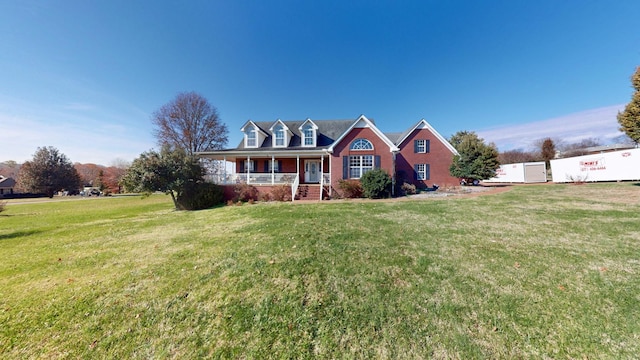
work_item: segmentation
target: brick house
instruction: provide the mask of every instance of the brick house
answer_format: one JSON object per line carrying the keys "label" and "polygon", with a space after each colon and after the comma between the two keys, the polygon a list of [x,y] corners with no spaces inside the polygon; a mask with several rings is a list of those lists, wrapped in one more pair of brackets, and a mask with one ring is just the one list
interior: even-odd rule
{"label": "brick house", "polygon": [[222,185],[230,185],[227,190],[230,195],[233,184],[244,183],[253,185],[261,192],[270,192],[274,186],[286,185],[291,186],[293,198],[320,200],[333,197],[339,193],[338,182],[342,179],[358,179],[370,169],[381,168],[391,175],[394,182],[400,185],[405,182],[421,187],[429,187],[435,184],[442,186],[458,184],[458,179],[449,175],[449,168],[456,151],[430,124],[423,119],[403,133],[383,134],[372,121],[363,115],[354,120],[320,120],[256,122],[249,120],[242,127],[243,139],[236,148],[216,151],[201,152],[196,154],[201,158],[233,163],[235,171],[223,170],[212,176],[211,180]]}

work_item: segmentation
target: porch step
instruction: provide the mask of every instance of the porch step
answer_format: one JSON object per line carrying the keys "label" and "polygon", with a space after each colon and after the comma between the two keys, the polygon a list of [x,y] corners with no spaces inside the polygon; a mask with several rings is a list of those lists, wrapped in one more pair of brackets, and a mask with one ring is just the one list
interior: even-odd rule
{"label": "porch step", "polygon": [[299,185],[296,197],[296,200],[320,200],[321,189],[319,185],[312,185],[302,184]]}

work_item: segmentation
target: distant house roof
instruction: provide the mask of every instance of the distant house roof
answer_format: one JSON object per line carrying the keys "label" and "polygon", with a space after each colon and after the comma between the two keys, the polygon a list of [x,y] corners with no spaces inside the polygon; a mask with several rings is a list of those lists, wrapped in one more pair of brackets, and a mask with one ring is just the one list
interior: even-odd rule
{"label": "distant house roof", "polygon": [[11,188],[15,187],[16,183],[16,181],[12,178],[8,178],[0,175],[0,187],[5,188]]}
{"label": "distant house roof", "polygon": [[596,153],[614,151],[635,148],[635,146],[634,145],[624,144],[608,144],[610,145],[606,145],[590,147],[582,149],[581,150],[588,154]]}
{"label": "distant house roof", "polygon": [[589,147],[575,149],[571,149],[563,152],[556,152],[556,158],[559,158],[577,156],[595,154],[615,151],[622,150],[631,149],[637,147],[634,145],[627,144],[621,143],[623,144],[614,144],[604,145]]}

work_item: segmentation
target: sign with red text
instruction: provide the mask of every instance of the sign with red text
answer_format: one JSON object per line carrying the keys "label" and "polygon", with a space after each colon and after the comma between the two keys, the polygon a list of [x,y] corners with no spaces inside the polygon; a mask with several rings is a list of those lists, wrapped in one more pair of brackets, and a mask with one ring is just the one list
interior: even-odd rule
{"label": "sign with red text", "polygon": [[553,182],[578,182],[611,181],[640,180],[640,148],[626,150],[573,157],[569,158],[551,160],[551,167]]}

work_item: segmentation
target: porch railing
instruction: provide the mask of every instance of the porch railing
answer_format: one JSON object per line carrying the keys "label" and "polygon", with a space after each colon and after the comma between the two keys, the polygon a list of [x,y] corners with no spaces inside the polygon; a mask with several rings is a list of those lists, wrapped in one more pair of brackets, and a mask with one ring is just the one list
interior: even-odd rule
{"label": "porch railing", "polygon": [[299,177],[297,173],[294,180],[294,181],[291,187],[292,197],[291,196],[291,201],[293,202],[295,201],[295,197],[297,193],[299,185]]}
{"label": "porch railing", "polygon": [[236,173],[232,174],[220,175],[216,174],[208,175],[206,180],[221,185],[228,185],[244,183],[258,185],[271,185],[292,184],[299,176],[295,173]]}

